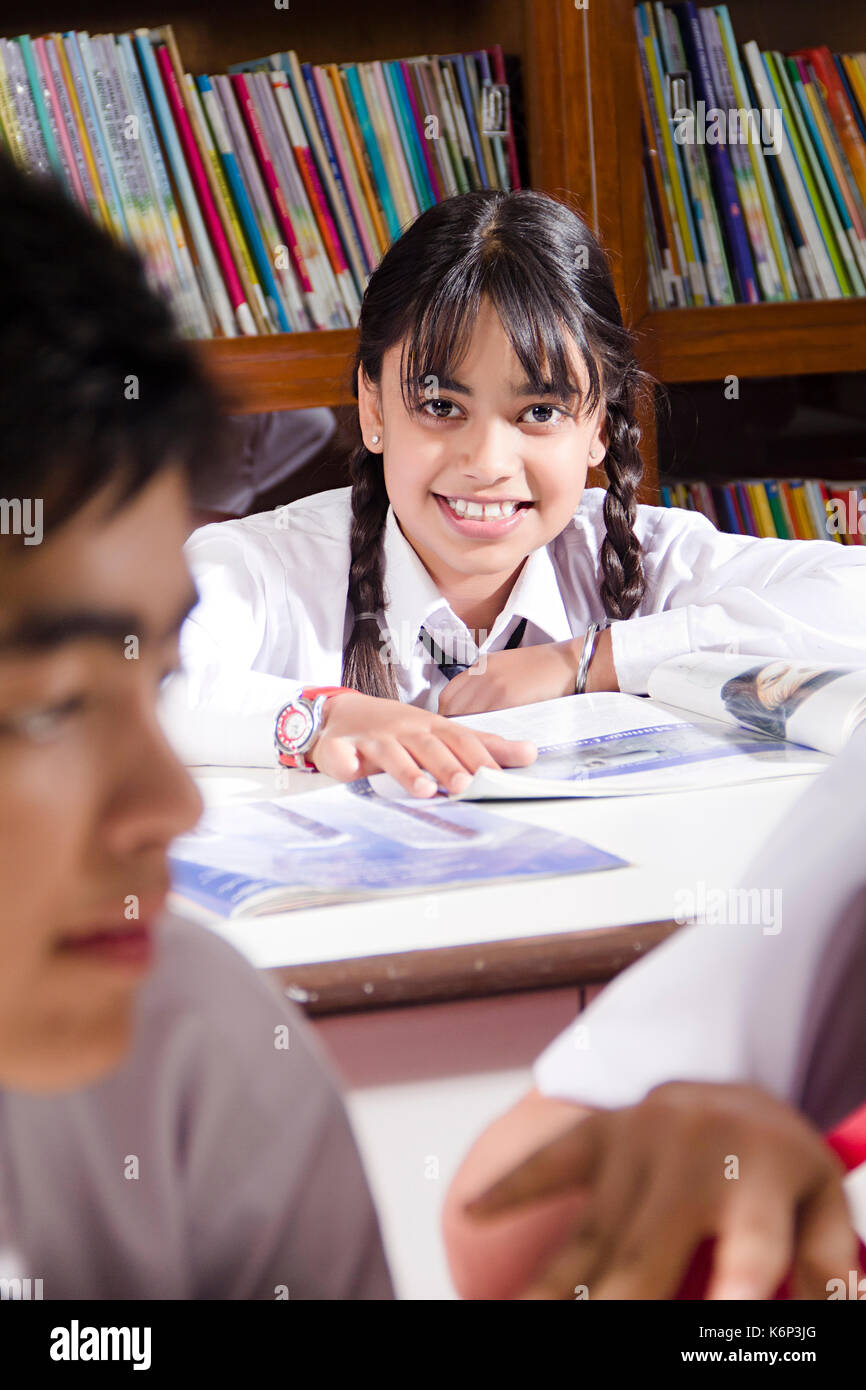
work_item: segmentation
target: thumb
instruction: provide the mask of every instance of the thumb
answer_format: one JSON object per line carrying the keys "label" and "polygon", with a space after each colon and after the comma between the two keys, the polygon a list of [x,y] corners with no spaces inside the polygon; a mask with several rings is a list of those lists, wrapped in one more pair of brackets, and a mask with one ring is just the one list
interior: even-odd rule
{"label": "thumb", "polygon": [[311,751],[310,759],[314,764],[317,770],[339,781],[351,781],[359,776],[361,770],[359,757],[353,741],[347,737],[330,737],[323,734]]}
{"label": "thumb", "polygon": [[529,1156],[475,1198],[465,1204],[465,1210],[468,1215],[482,1218],[494,1216],[538,1199],[564,1193],[583,1186],[591,1178],[595,1168],[604,1130],[597,1116],[587,1116],[564,1133]]}
{"label": "thumb", "polygon": [[538,748],[532,741],[507,739],[499,735],[483,733],[479,731],[478,736],[490,753],[501,767],[518,767],[531,764],[537,759]]}

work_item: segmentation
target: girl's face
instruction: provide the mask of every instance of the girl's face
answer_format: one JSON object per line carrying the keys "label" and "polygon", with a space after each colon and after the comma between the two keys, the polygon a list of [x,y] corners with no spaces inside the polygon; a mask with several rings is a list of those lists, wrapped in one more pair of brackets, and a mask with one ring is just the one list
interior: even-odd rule
{"label": "girl's face", "polygon": [[[368,448],[375,433],[380,436],[385,480],[388,494],[401,529],[441,589],[473,577],[490,579],[490,588],[516,574],[528,554],[550,542],[564,529],[580,502],[589,465],[603,459],[603,405],[590,417],[578,415],[575,402],[533,393],[491,302],[484,300],[467,355],[453,380],[425,381],[419,408],[409,411],[403,403],[399,373],[401,344],[385,353],[379,391],[359,373],[359,408],[363,435]],[[576,379],[586,388],[586,373],[575,350]]]}

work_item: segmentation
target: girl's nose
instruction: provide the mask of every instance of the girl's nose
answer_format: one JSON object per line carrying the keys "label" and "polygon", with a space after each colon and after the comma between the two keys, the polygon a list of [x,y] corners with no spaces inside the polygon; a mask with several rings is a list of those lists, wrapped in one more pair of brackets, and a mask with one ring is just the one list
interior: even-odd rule
{"label": "girl's nose", "polygon": [[506,438],[505,431],[492,424],[476,431],[471,439],[466,439],[466,451],[462,463],[462,470],[467,477],[491,485],[511,478],[520,468],[520,460]]}

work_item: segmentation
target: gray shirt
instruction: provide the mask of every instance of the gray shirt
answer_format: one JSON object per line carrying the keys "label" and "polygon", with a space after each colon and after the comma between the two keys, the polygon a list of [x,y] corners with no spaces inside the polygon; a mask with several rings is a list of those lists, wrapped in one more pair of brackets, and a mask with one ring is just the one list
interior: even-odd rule
{"label": "gray shirt", "polygon": [[306,1020],[230,947],[207,930],[168,919],[164,924],[154,970],[138,996],[133,1048],[121,1068],[107,1080],[77,1091],[48,1096],[0,1091],[0,1250],[12,1248],[20,1276],[43,1280],[44,1298],[388,1299],[393,1296],[374,1208],[335,1079]]}

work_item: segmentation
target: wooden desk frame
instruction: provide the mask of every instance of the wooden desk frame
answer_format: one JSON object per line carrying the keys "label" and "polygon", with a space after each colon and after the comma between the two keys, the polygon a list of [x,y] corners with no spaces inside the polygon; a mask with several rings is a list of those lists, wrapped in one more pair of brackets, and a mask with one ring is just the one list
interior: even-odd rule
{"label": "wooden desk frame", "polygon": [[266,971],[311,1016],[362,1011],[415,1004],[449,1002],[511,992],[584,985],[607,981],[677,930],[678,924],[671,919],[623,926],[412,951],[359,958],[272,968]]}

